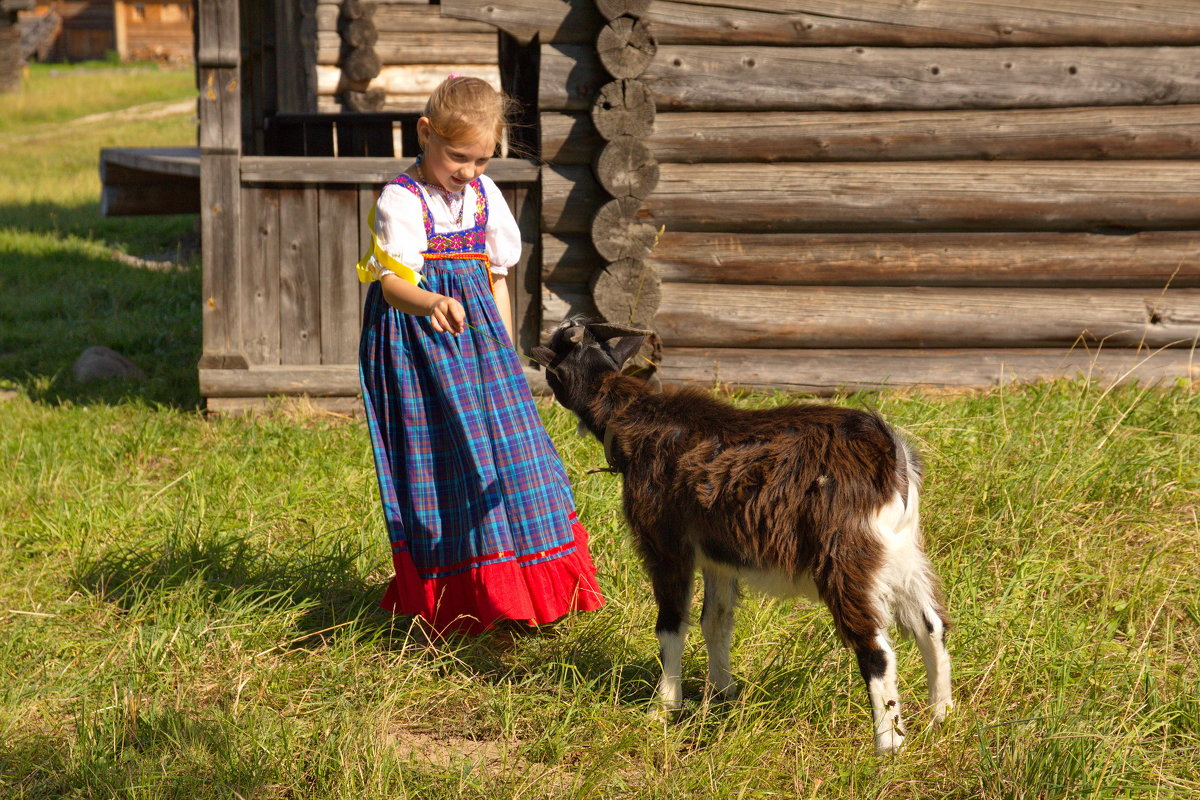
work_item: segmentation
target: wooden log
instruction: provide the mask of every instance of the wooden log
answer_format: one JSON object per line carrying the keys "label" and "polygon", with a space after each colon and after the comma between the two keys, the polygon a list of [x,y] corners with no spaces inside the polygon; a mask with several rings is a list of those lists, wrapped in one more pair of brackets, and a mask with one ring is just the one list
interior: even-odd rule
{"label": "wooden log", "polygon": [[242,216],[240,222],[243,252],[241,282],[238,294],[239,312],[243,323],[241,330],[242,342],[241,349],[250,365],[276,365],[280,363],[280,198],[278,189],[244,186],[241,190]]}
{"label": "wooden log", "polygon": [[636,78],[643,73],[653,59],[657,50],[656,45],[647,25],[643,20],[625,16],[615,18],[602,28],[597,39],[596,47],[601,63],[610,75],[616,79],[629,79]]}
{"label": "wooden log", "polygon": [[[685,46],[660,44],[657,56],[640,78],[646,84],[658,109],[665,111],[728,111],[875,110],[1066,107],[1130,105],[1171,105],[1200,102],[1200,72],[1196,47],[1038,47],[975,49],[930,48]],[[593,47],[563,44],[542,48],[540,105],[543,110],[582,110],[604,73]]]}
{"label": "wooden log", "polygon": [[636,197],[619,197],[606,202],[598,209],[591,224],[592,242],[601,256],[611,262],[629,258],[640,259],[649,254],[657,236],[653,227],[637,221],[634,216],[641,201]]}
{"label": "wooden log", "polygon": [[[905,112],[765,112],[756,114],[707,112],[658,113],[652,129],[644,141],[656,160],[665,163],[809,161],[1080,159],[1084,160],[1200,158],[1200,105],[1096,108]],[[588,164],[603,142],[586,114],[549,112],[541,114],[542,154],[547,161],[560,164]]]}
{"label": "wooden log", "polygon": [[377,112],[383,109],[387,100],[387,92],[380,88],[372,88],[364,92],[351,90],[347,90],[342,93],[343,104],[348,110],[358,112]]}
{"label": "wooden log", "polygon": [[1107,346],[1190,346],[1200,334],[1200,290],[1054,289],[1008,289],[755,286],[725,287],[717,292],[711,285],[663,283],[661,308],[653,323],[667,347],[1041,347],[1103,342]]}
{"label": "wooden log", "polygon": [[539,341],[545,344],[559,324],[569,317],[580,315],[595,319],[601,316],[595,305],[587,284],[571,284],[543,283],[541,295],[542,318]]}
{"label": "wooden log", "polygon": [[489,24],[515,37],[523,44],[528,44],[537,36],[542,43],[594,43],[599,30],[605,22],[592,0],[508,0],[502,3],[484,2],[479,0],[445,0],[440,4],[441,14],[462,20],[473,20]]}
{"label": "wooden log", "polygon": [[[1051,288],[1200,287],[1200,231],[1149,231],[1128,235],[1076,233],[945,233],[777,234],[681,233],[667,230],[655,246],[647,262],[668,282],[714,284],[1039,287]],[[604,263],[586,234],[544,235],[543,240],[543,280],[556,283],[585,283]]]}
{"label": "wooden log", "polygon": [[643,15],[651,4],[651,0],[594,0],[597,9],[606,20],[613,20],[623,15],[634,17]]}
{"label": "wooden log", "polygon": [[[639,16],[647,21],[660,44],[870,45],[920,47],[1091,45],[1107,46],[1200,45],[1200,9],[1190,0],[1165,0],[1136,4],[1124,0],[1066,3],[1056,0],[1030,0],[1015,6],[1011,0],[920,0],[835,0],[692,0],[685,2],[654,0]],[[442,0],[442,12],[458,18],[486,21],[527,41],[538,35],[542,43],[592,43],[600,20],[591,0]]]}
{"label": "wooden log", "polygon": [[793,391],[824,396],[844,392],[889,388],[936,387],[941,388],[982,389],[1008,383],[1071,379],[1099,381],[1106,385],[1134,381],[1151,384],[1182,379],[1193,381],[1200,379],[1200,360],[1184,349],[1152,350],[1129,348],[1076,348],[982,349],[802,349],[768,350],[725,348],[665,348],[658,374],[665,384],[687,384],[711,387]]}
{"label": "wooden log", "polygon": [[[447,70],[444,64],[418,64],[414,65],[391,65],[384,67],[371,83],[371,88],[383,88],[390,97],[411,96],[418,99],[420,109],[430,93],[446,78]],[[318,92],[322,95],[333,95],[344,88],[342,69],[317,64]],[[456,71],[484,79],[498,89],[501,85],[497,64],[472,63],[460,64]]]}
{"label": "wooden log", "polygon": [[612,140],[619,136],[630,136],[636,138],[645,138],[652,130],[656,108],[647,87],[638,80],[617,80],[598,88],[591,110],[592,124],[603,139]]}
{"label": "wooden log", "polygon": [[[442,14],[439,7],[424,3],[420,5],[377,5],[371,20],[379,33],[458,33],[467,32],[496,34],[496,28],[488,23],[456,19]],[[321,2],[316,9],[316,23],[319,31],[336,33],[341,22],[340,4]]]}
{"label": "wooden log", "polygon": [[[1200,227],[1200,164],[1191,161],[1033,162],[963,162],[922,162],[660,165],[659,183],[638,212],[639,220],[670,231],[835,232],[925,230],[1126,230]],[[543,171],[543,216],[545,231],[559,234],[586,231],[601,190],[586,167],[556,166]],[[770,203],[747,187],[770,187]]]}
{"label": "wooden log", "polygon": [[1113,45],[1200,45],[1200,16],[1195,5],[1179,0],[1136,5],[1120,0],[1103,0],[1097,3],[1064,3],[1053,0],[1020,4],[1019,10],[1006,0],[965,4],[954,0],[924,0],[918,4],[901,0],[843,0],[833,3],[786,0],[729,3],[724,0],[693,0],[686,2],[658,0],[644,14],[662,41],[674,44],[828,44],[910,46]]}
{"label": "wooden log", "polygon": [[[372,46],[383,65],[425,64],[462,65],[465,53],[469,53],[472,61],[491,63],[497,63],[496,33],[458,32],[418,32],[412,33],[382,32]],[[323,32],[318,35],[316,58],[318,65],[338,65],[343,48],[344,40],[336,32]],[[449,70],[443,69],[443,79]]]}
{"label": "wooden log", "polygon": [[603,188],[614,197],[632,197],[643,199],[649,195],[657,184],[659,175],[658,164],[645,145],[639,140],[629,136],[618,136],[606,144],[598,155],[595,167],[596,176]]}
{"label": "wooden log", "polygon": [[340,28],[340,39],[351,48],[368,47],[373,47],[379,39],[379,34],[372,19],[351,19]]}
{"label": "wooden log", "polygon": [[354,20],[365,19],[369,20],[373,17],[377,7],[377,3],[364,0],[344,0],[342,4],[341,11],[342,16],[347,19]]}
{"label": "wooden log", "polygon": [[352,83],[364,82],[369,81],[380,75],[382,68],[382,63],[378,55],[372,47],[359,47],[351,50],[349,54],[343,59],[341,66],[342,73],[346,80]]}
{"label": "wooden log", "polygon": [[661,300],[661,280],[656,270],[644,260],[622,259],[609,264],[590,278],[589,289],[596,307],[606,321],[641,326],[648,326],[658,310]]}

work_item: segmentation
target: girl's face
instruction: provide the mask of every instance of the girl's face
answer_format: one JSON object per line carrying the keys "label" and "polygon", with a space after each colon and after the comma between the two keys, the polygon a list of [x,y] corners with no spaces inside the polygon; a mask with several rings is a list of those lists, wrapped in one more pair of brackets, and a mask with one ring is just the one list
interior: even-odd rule
{"label": "girl's face", "polygon": [[489,134],[480,134],[476,139],[450,142],[433,132],[426,117],[421,117],[418,122],[418,134],[426,143],[420,169],[424,180],[452,192],[461,191],[465,186],[484,172],[496,146],[495,138]]}

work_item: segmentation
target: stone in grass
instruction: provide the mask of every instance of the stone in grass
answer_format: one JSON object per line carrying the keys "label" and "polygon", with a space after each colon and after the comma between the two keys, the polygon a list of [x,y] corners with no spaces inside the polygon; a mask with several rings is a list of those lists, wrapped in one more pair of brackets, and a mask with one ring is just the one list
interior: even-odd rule
{"label": "stone in grass", "polygon": [[110,378],[133,381],[145,381],[145,373],[138,367],[118,352],[103,346],[90,346],[80,355],[72,367],[72,373],[75,380],[81,383]]}

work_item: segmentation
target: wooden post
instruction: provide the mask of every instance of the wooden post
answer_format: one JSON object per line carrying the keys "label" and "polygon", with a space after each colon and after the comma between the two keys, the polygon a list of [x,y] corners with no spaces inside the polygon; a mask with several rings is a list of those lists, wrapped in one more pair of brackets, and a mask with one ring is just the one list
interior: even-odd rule
{"label": "wooden post", "polygon": [[200,368],[246,368],[247,362],[241,351],[242,340],[237,309],[237,291],[240,284],[240,187],[241,111],[239,78],[240,54],[238,0],[200,0],[198,11],[199,33],[198,56],[201,178],[200,183],[201,200],[203,353]]}

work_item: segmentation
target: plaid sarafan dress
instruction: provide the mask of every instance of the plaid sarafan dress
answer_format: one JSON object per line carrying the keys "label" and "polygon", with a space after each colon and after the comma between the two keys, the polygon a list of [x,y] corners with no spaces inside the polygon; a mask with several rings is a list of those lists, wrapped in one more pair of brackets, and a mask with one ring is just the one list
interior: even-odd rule
{"label": "plaid sarafan dress", "polygon": [[451,233],[435,234],[428,206],[414,180],[403,174],[394,181],[420,197],[428,246],[420,286],[456,299],[464,306],[469,327],[461,335],[434,332],[429,317],[406,314],[388,305],[377,281],[368,288],[360,346],[360,368],[365,408],[396,574],[380,605],[395,612],[424,616],[436,631],[482,632],[505,618],[537,624],[550,622],[573,610],[594,610],[604,603],[563,465],[541,422],[515,351],[499,343],[510,341],[492,296],[486,251],[487,195],[479,181],[472,184],[477,200],[473,227]]}

